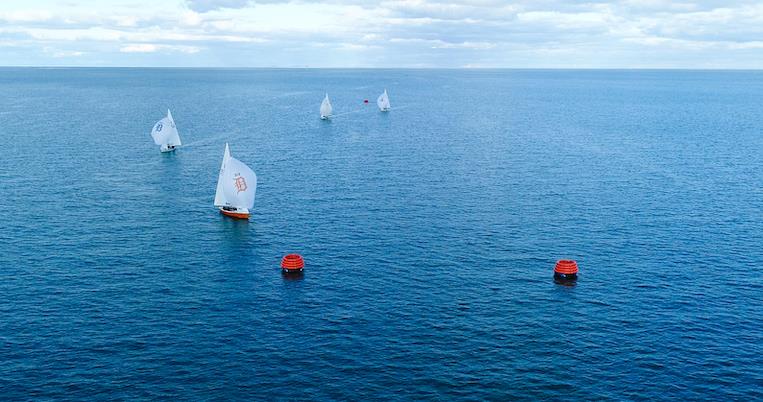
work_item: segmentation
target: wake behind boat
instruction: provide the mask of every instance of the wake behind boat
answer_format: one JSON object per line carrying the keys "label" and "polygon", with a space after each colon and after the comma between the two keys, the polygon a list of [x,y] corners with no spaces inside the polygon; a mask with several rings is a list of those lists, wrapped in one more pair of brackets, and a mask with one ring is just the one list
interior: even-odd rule
{"label": "wake behind boat", "polygon": [[249,167],[240,161],[230,156],[229,146],[226,142],[222,164],[220,169],[214,203],[215,206],[219,208],[222,214],[233,218],[244,219],[248,219],[250,215],[250,210],[253,206],[254,202],[257,184],[257,176]]}
{"label": "wake behind boat", "polygon": [[152,130],[151,135],[156,145],[160,145],[160,151],[164,153],[174,151],[178,146],[182,145],[174,120],[169,109],[167,110],[167,116],[162,119],[155,124]]}
{"label": "wake behind boat", "polygon": [[321,104],[320,109],[320,115],[322,120],[330,119],[333,109],[329,99],[328,94],[326,94],[324,99]]}

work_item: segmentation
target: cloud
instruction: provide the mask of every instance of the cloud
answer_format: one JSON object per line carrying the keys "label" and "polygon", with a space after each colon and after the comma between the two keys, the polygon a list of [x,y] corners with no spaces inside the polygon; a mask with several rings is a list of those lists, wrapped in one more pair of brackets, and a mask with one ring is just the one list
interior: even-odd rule
{"label": "cloud", "polygon": [[8,23],[19,23],[42,22],[53,20],[53,14],[47,10],[41,9],[39,10],[19,10],[7,12],[0,12],[0,21],[4,21]]}
{"label": "cloud", "polygon": [[190,10],[202,13],[226,8],[230,8],[234,9],[247,7],[252,2],[249,0],[187,0],[186,4]]}
{"label": "cloud", "polygon": [[70,50],[61,50],[49,47],[43,48],[43,52],[50,55],[54,58],[65,58],[78,57],[82,56],[86,54],[86,52]]}
{"label": "cloud", "polygon": [[423,44],[433,49],[478,49],[485,50],[495,48],[497,44],[485,42],[468,42],[453,43],[440,40],[412,39],[393,38],[389,41],[392,43],[419,44]]}
{"label": "cloud", "polygon": [[14,47],[15,61],[4,57],[0,63],[32,64],[41,53],[55,59],[53,52],[40,52],[44,48],[61,49],[84,63],[96,60],[100,63],[129,64],[141,54],[171,52],[175,63],[203,61],[213,66],[286,65],[387,67],[392,66],[468,66],[543,67],[587,66],[622,67],[652,65],[663,66],[669,58],[675,67],[690,68],[703,58],[722,60],[727,66],[759,67],[763,56],[759,40],[763,35],[763,3],[745,0],[679,0],[671,3],[659,0],[453,0],[322,0],[187,0],[167,3],[143,0],[91,2],[68,0],[66,6],[36,7],[16,7],[0,2],[0,47]]}
{"label": "cloud", "polygon": [[154,44],[142,43],[140,44],[129,44],[121,47],[119,51],[123,53],[153,53],[161,51],[170,52],[177,52],[189,54],[194,54],[200,52],[201,48],[193,46],[184,46],[160,44]]}

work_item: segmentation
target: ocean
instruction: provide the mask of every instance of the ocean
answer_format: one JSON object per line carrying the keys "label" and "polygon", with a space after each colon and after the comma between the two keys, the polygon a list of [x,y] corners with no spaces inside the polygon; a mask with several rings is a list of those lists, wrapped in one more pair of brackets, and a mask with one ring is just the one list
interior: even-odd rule
{"label": "ocean", "polygon": [[[763,395],[763,71],[602,70],[413,70],[0,68],[0,397],[4,400],[211,400],[653,400],[674,399],[755,400]],[[259,185],[250,221],[239,221],[222,216],[212,204],[225,142],[233,155],[257,172]],[[161,154],[148,133],[170,108],[184,144],[175,154]],[[551,280],[555,261],[575,258],[581,270],[576,286],[560,286]],[[307,262],[304,277],[284,277],[278,268],[282,255],[299,252]],[[317,111],[325,93],[331,97],[335,117],[322,122]],[[393,110],[381,114],[374,100],[386,88]]]}

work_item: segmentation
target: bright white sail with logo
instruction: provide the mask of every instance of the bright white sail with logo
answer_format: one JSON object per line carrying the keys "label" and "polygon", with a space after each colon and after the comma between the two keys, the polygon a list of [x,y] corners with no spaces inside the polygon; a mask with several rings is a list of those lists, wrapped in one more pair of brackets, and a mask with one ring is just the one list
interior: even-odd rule
{"label": "bright white sail with logo", "polygon": [[226,199],[230,205],[239,209],[251,209],[254,203],[257,183],[256,173],[245,164],[235,158],[231,157],[228,161],[224,176],[225,185],[223,187]]}
{"label": "bright white sail with logo", "polygon": [[388,95],[386,89],[385,89],[383,93],[377,98],[377,105],[381,111],[385,112],[390,110],[390,103]]}
{"label": "bright white sail with logo", "polygon": [[231,157],[228,144],[226,143],[223,159],[220,170],[215,197],[214,205],[219,208],[222,213],[235,218],[248,219],[250,214],[249,211],[253,206],[256,192],[257,182],[257,175],[247,165],[235,158]]}
{"label": "bright white sail with logo", "polygon": [[320,110],[321,119],[327,119],[331,116],[333,109],[330,102],[328,95],[329,94],[326,94],[324,99],[321,104],[320,109]]}
{"label": "bright white sail with logo", "polygon": [[152,130],[151,135],[156,145],[160,145],[160,152],[170,152],[175,150],[178,146],[182,145],[176,125],[169,109],[167,110],[167,116],[162,119],[155,124]]}

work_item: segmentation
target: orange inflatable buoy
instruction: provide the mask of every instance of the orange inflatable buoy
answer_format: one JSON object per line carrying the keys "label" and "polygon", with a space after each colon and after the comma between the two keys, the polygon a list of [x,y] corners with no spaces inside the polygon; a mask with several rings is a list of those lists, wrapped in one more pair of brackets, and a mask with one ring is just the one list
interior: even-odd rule
{"label": "orange inflatable buoy", "polygon": [[281,265],[282,272],[289,273],[303,272],[304,268],[304,260],[302,256],[298,254],[288,254],[282,258]]}
{"label": "orange inflatable buoy", "polygon": [[558,260],[555,266],[554,271],[554,277],[555,281],[560,281],[564,282],[575,281],[577,278],[578,270],[578,266],[575,260]]}

